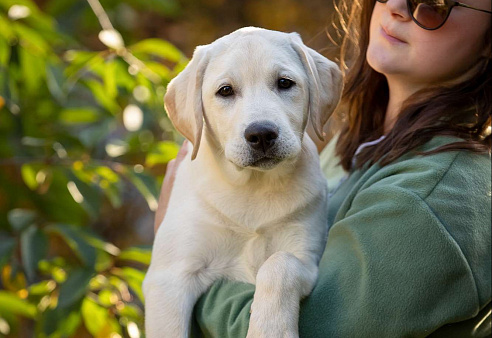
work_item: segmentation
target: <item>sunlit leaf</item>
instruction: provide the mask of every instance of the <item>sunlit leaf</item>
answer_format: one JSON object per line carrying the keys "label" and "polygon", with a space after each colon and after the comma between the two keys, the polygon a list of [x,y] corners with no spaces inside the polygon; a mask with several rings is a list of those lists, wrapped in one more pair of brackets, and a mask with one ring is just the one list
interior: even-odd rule
{"label": "sunlit leaf", "polygon": [[53,280],[43,280],[43,281],[30,285],[28,289],[30,295],[43,295],[47,294],[51,292],[55,289],[57,283]]}
{"label": "sunlit leaf", "polygon": [[103,328],[100,332],[100,337],[122,336],[121,335],[121,328],[117,320],[113,316],[109,316],[108,319]]}
{"label": "sunlit leaf", "polygon": [[112,60],[107,60],[104,65],[103,78],[104,86],[106,94],[109,98],[113,99],[117,96],[116,75],[115,77],[116,69],[116,62]]}
{"label": "sunlit leaf", "polygon": [[99,303],[106,307],[109,307],[117,303],[119,300],[117,293],[109,289],[104,289],[99,292],[98,297]]}
{"label": "sunlit leaf", "polygon": [[164,164],[168,162],[176,157],[179,150],[179,146],[174,142],[167,141],[163,141],[156,144],[151,150],[148,154],[146,158],[146,165],[151,167],[157,164]]}
{"label": "sunlit leaf", "polygon": [[184,58],[183,54],[173,45],[167,41],[151,38],[153,39],[149,39],[143,40],[129,47],[130,50],[135,53],[148,54],[154,55],[173,62],[178,62]]}
{"label": "sunlit leaf", "polygon": [[21,233],[21,253],[22,261],[28,280],[33,281],[35,277],[38,263],[40,260],[46,256],[48,247],[48,242],[46,234],[35,225],[31,225],[31,226]]}
{"label": "sunlit leaf", "polygon": [[91,299],[86,297],[82,303],[81,311],[83,320],[86,327],[89,332],[94,336],[98,336],[104,327],[108,319],[108,310],[98,304]]}
{"label": "sunlit leaf", "polygon": [[[131,295],[129,291],[127,282],[126,282],[120,278],[114,275],[111,275],[108,280],[111,286],[112,285],[118,291],[122,299],[127,302],[131,301]],[[118,268],[114,268],[110,271],[113,273],[119,273],[119,269]]]}
{"label": "sunlit leaf", "polygon": [[120,249],[111,243],[107,242],[92,234],[87,232],[84,233],[80,235],[88,242],[86,243],[88,243],[95,248],[102,250],[114,256],[116,256],[120,254]]}
{"label": "sunlit leaf", "polygon": [[[0,38],[0,66],[6,67],[10,58],[11,47],[10,46],[7,42],[6,40]],[[0,19],[0,32],[1,30],[1,17]]]}
{"label": "sunlit leaf", "polygon": [[96,80],[86,80],[85,82],[88,87],[91,91],[95,99],[102,107],[106,109],[113,114],[115,114],[121,109],[118,105],[115,100],[114,100],[106,94],[105,88],[103,84]]}
{"label": "sunlit leaf", "polygon": [[14,39],[16,35],[12,27],[10,20],[5,16],[1,13],[0,14],[0,36],[2,36],[8,41]]}
{"label": "sunlit leaf", "polygon": [[61,112],[59,116],[59,120],[64,123],[69,124],[91,123],[99,120],[100,116],[99,112],[93,107],[86,107],[84,108],[73,108],[65,109]]}
{"label": "sunlit leaf", "polygon": [[142,285],[145,275],[145,273],[139,270],[132,268],[128,267],[124,267],[120,269],[113,269],[113,273],[126,281],[130,287],[135,293],[143,304],[144,300],[142,289]]}
{"label": "sunlit leaf", "polygon": [[117,309],[119,315],[122,316],[129,318],[133,320],[140,320],[142,317],[143,313],[141,309],[137,306],[133,304],[129,303],[123,303],[125,304],[121,307]]}
{"label": "sunlit leaf", "polygon": [[20,271],[20,267],[15,261],[10,264],[4,265],[2,269],[1,280],[3,288],[8,290],[17,292],[18,291],[26,288],[26,279],[24,274]]}
{"label": "sunlit leaf", "polygon": [[136,247],[132,247],[122,251],[120,255],[119,254],[118,259],[123,260],[129,260],[141,263],[147,265],[149,265],[151,260],[151,249],[145,249]]}
{"label": "sunlit leaf", "polygon": [[36,92],[41,84],[46,75],[45,70],[45,65],[44,60],[37,55],[33,54],[29,51],[23,48],[19,48],[19,53],[21,64],[21,68],[25,82],[26,88],[28,90],[32,93]]}
{"label": "sunlit leaf", "polygon": [[0,290],[0,314],[7,313],[11,313],[23,316],[23,317],[32,318],[32,319],[36,316],[37,312],[36,306],[33,304],[31,304],[12,293],[5,291]]}
{"label": "sunlit leaf", "polygon": [[113,262],[112,258],[108,253],[99,250],[97,253],[96,260],[95,269],[97,272],[101,272],[107,269],[112,266]]}
{"label": "sunlit leaf", "polygon": [[172,74],[171,70],[166,67],[162,64],[158,62],[148,61],[146,61],[145,64],[148,68],[157,74],[162,78],[166,80],[171,80],[171,74]]}
{"label": "sunlit leaf", "polygon": [[36,172],[32,165],[28,164],[23,164],[21,168],[21,174],[25,184],[32,190],[36,190],[37,186],[38,188],[38,183],[36,179]]}
{"label": "sunlit leaf", "polygon": [[21,45],[31,53],[36,56],[41,57],[46,57],[46,56],[50,50],[50,46],[43,36],[41,35],[33,29],[19,23],[14,23],[13,27],[17,34],[21,42]]}
{"label": "sunlit leaf", "polygon": [[89,70],[93,67],[104,63],[104,59],[100,52],[86,51],[81,51],[69,50],[64,54],[64,59],[70,63],[68,67],[65,70],[65,74],[69,77],[74,76],[78,72],[79,72],[83,69]]}

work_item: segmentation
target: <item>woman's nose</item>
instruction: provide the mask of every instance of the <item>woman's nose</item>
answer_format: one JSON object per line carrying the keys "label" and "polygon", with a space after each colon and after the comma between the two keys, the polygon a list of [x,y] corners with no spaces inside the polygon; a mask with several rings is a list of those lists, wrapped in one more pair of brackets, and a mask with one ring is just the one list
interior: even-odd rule
{"label": "woman's nose", "polygon": [[385,4],[387,9],[394,18],[400,20],[406,20],[411,19],[408,13],[407,4],[406,0],[388,0]]}

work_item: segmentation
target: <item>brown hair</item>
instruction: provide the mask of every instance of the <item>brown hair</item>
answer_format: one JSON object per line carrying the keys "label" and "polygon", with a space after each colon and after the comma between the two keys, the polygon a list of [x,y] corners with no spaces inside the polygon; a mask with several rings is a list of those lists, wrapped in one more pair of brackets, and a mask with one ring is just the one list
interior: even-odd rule
{"label": "brown hair", "polygon": [[[481,153],[491,151],[491,137],[490,133],[492,104],[492,79],[490,78],[492,63],[489,58],[483,58],[477,66],[477,72],[473,77],[459,84],[446,87],[435,87],[419,91],[407,99],[392,129],[381,142],[358,153],[356,165],[357,169],[366,163],[370,164],[378,162],[383,166],[395,160],[404,154],[427,142],[433,137],[439,135],[459,136],[463,141],[451,143],[425,154],[464,149]],[[341,164],[346,171],[352,169],[352,159],[360,144],[377,139],[384,133],[384,124],[386,108],[389,99],[386,78],[372,69],[367,62],[365,56],[369,41],[369,26],[375,0],[340,0],[336,9],[339,15],[339,27],[343,32],[340,56],[340,64],[345,77],[345,85],[339,111],[344,113],[342,117],[342,127],[336,149],[341,159]],[[489,31],[486,38],[489,48],[491,43],[491,35]]]}

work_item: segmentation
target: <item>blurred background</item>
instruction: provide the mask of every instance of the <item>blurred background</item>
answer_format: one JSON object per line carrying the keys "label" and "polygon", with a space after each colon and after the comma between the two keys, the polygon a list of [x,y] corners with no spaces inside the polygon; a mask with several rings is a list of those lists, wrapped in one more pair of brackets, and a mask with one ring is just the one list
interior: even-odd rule
{"label": "blurred background", "polygon": [[144,337],[141,283],[149,263],[153,236],[153,218],[167,162],[175,156],[183,139],[173,128],[165,113],[162,102],[167,83],[186,65],[196,45],[206,44],[243,26],[256,26],[301,34],[306,44],[335,61],[337,50],[326,33],[336,36],[332,25],[334,13],[332,0],[313,0],[306,2],[291,0],[100,0],[0,0],[0,337]]}

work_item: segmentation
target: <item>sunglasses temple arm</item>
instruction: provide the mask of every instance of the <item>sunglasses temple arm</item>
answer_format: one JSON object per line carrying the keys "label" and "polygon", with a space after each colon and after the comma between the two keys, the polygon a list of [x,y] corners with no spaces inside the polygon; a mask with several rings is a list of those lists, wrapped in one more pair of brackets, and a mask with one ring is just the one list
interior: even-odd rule
{"label": "sunglasses temple arm", "polygon": [[490,11],[482,9],[476,8],[466,4],[459,2],[455,2],[456,5],[459,6],[475,10],[482,12],[483,12],[487,13],[492,14],[492,11]]}

